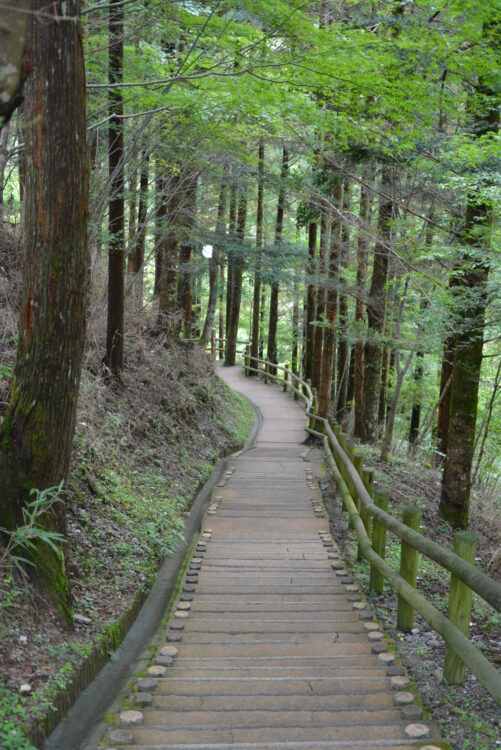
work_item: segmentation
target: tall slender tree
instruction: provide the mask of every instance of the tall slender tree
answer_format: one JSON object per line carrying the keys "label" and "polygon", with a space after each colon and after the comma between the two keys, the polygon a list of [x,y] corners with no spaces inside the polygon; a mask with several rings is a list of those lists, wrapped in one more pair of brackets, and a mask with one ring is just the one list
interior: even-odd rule
{"label": "tall slender tree", "polygon": [[103,361],[105,366],[114,378],[121,381],[124,361],[124,284],[125,262],[124,233],[124,130],[123,119],[124,109],[122,92],[118,86],[123,80],[124,32],[124,13],[122,0],[109,0],[109,58],[108,77],[110,85],[109,94],[109,139],[108,162],[110,188],[110,197],[108,211],[108,296],[106,349]]}
{"label": "tall slender tree", "polygon": [[[28,502],[30,488],[43,489],[57,485],[68,476],[83,356],[89,271],[87,235],[89,175],[86,128],[85,79],[82,43],[79,21],[81,7],[79,0],[56,0],[49,5],[43,0],[34,0],[28,33],[30,64],[34,69],[26,84],[26,192],[24,222],[25,254],[23,296],[16,361],[9,403],[0,431],[2,450],[0,454],[0,525],[11,529],[23,521],[23,510]],[[33,555],[37,573],[43,579],[59,611],[67,622],[71,620],[72,606],[63,553],[58,553],[40,543]],[[45,520],[47,527],[65,533],[64,507],[55,505]]]}

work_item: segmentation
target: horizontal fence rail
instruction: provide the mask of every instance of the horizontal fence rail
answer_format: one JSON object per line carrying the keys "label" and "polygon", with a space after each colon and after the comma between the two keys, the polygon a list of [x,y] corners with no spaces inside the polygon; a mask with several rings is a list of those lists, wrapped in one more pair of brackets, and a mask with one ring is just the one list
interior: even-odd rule
{"label": "horizontal fence rail", "polygon": [[[501,613],[501,585],[474,566],[474,536],[466,532],[456,533],[455,552],[445,548],[419,533],[419,510],[412,507],[404,511],[404,523],[387,512],[387,492],[378,492],[373,500],[373,470],[363,467],[363,459],[347,441],[338,424],[316,414],[317,404],[315,389],[290,368],[259,357],[251,357],[248,343],[242,351],[244,373],[262,375],[266,383],[272,381],[281,385],[283,390],[303,399],[308,420],[307,432],[322,441],[329,466],[343,501],[343,505],[358,539],[359,555],[367,560],[371,567],[371,590],[382,591],[383,580],[389,583],[399,596],[399,611],[397,626],[408,631],[412,626],[415,609],[447,643],[443,679],[450,684],[462,684],[464,680],[464,665],[468,668],[501,707],[501,673],[468,638],[472,590],[496,610]],[[416,589],[417,552],[437,563],[451,574],[451,581],[448,616],[444,615]],[[386,531],[393,533],[401,541],[401,566],[399,574],[385,561]],[[211,348],[213,353],[222,343],[224,349],[224,340],[215,340]],[[472,562],[463,558],[469,556]]]}

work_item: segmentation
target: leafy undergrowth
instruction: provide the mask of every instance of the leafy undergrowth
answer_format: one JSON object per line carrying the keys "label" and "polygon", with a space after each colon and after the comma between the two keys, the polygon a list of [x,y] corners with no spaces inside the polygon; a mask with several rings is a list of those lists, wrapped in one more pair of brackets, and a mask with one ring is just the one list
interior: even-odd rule
{"label": "leafy undergrowth", "polygon": [[184,519],[198,487],[206,480],[218,455],[242,444],[252,428],[254,414],[247,401],[233,394],[215,374],[206,356],[196,347],[165,348],[161,341],[144,336],[128,342],[125,388],[114,389],[92,373],[99,370],[91,358],[83,377],[70,482],[66,494],[68,542],[66,546],[67,568],[74,602],[75,626],[73,631],[64,631],[52,606],[34,582],[27,584],[15,569],[5,570],[0,587],[0,746],[9,750],[27,750],[30,746],[19,726],[42,715],[58,690],[70,681],[74,670],[108,628],[134,602],[140,590],[148,592],[162,559],[170,553],[183,531]]}
{"label": "leafy undergrowth", "polygon": [[[464,687],[452,687],[442,684],[442,668],[445,650],[442,638],[418,615],[412,633],[406,634],[396,630],[397,597],[387,585],[383,595],[369,598],[386,632],[393,637],[415,683],[418,692],[431,717],[440,723],[444,737],[449,738],[455,750],[495,750],[501,735],[501,721],[499,708],[474,677],[468,673]],[[376,483],[390,491],[390,513],[398,517],[403,507],[410,504],[419,506],[422,512],[421,533],[448,548],[452,548],[453,530],[439,515],[440,479],[439,471],[402,457],[393,457],[390,463],[380,462],[376,447],[363,446],[364,464],[374,466]],[[477,538],[477,564],[498,581],[501,577],[499,546],[500,515],[496,499],[473,493],[470,526]],[[478,596],[474,596],[469,637],[493,664],[501,664],[501,616]],[[363,591],[368,592],[369,567],[366,561],[357,562],[357,544],[354,531],[347,528],[340,501],[332,484],[325,486],[325,501],[329,511],[332,531]],[[419,555],[418,589],[439,609],[446,614],[450,577],[439,565]],[[388,534],[386,561],[398,572],[400,563],[400,544],[393,535]]]}

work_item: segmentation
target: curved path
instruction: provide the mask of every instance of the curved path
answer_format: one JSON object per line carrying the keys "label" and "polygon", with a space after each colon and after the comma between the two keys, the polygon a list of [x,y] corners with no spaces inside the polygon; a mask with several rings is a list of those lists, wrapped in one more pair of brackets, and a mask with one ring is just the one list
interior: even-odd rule
{"label": "curved path", "polygon": [[[411,731],[435,731],[418,720],[421,711],[405,688],[408,682],[402,667],[392,665],[393,658],[381,641],[382,635],[338,557],[321,504],[321,496],[315,476],[321,476],[321,452],[305,445],[305,416],[299,405],[277,389],[243,376],[240,369],[230,368],[218,371],[229,385],[247,396],[259,409],[264,420],[253,448],[236,455],[228,472],[213,492],[213,502],[204,521],[203,531],[186,574],[176,610],[167,629],[167,641],[148,677],[139,680],[135,707],[141,714],[121,713],[121,728],[110,733],[111,746],[153,750],[325,750],[332,748],[401,750],[415,743]],[[423,746],[432,744],[429,734],[420,741]]]}

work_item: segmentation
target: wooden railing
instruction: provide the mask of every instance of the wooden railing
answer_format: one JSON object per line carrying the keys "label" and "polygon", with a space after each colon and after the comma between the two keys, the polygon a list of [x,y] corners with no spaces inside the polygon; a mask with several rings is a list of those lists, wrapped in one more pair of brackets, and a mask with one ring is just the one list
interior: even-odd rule
{"label": "wooden railing", "polygon": [[[449,550],[419,533],[420,509],[411,505],[404,509],[402,522],[388,512],[388,492],[379,489],[374,492],[374,470],[363,466],[363,455],[350,443],[335,421],[318,416],[316,394],[309,381],[305,381],[289,368],[261,358],[251,358],[248,343],[242,353],[245,374],[255,373],[263,376],[265,382],[273,381],[280,384],[284,391],[304,400],[309,433],[323,442],[328,464],[343,500],[343,505],[358,539],[359,555],[370,563],[370,592],[381,593],[386,580],[398,594],[397,628],[411,630],[416,611],[447,641],[443,675],[447,684],[463,685],[467,666],[501,707],[501,673],[468,638],[472,596],[473,591],[501,613],[501,586],[485,573],[475,567],[475,536],[468,532],[460,531],[455,534],[454,550]],[[421,593],[416,590],[419,553],[437,563],[451,574],[447,617],[440,611]],[[400,569],[399,574],[385,561],[387,530],[401,540]]]}

